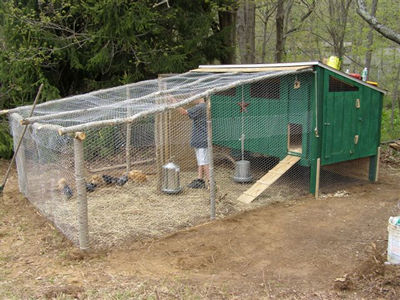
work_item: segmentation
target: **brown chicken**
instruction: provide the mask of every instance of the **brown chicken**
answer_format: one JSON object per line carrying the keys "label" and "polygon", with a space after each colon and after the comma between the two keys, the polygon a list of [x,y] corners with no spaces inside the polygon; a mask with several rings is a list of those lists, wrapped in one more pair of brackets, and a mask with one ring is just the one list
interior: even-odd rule
{"label": "brown chicken", "polygon": [[93,175],[90,180],[89,183],[95,184],[96,185],[100,185],[103,181],[100,175]]}
{"label": "brown chicken", "polygon": [[139,183],[146,182],[147,180],[147,176],[142,171],[138,170],[131,170],[128,175],[129,179],[130,179],[135,182]]}

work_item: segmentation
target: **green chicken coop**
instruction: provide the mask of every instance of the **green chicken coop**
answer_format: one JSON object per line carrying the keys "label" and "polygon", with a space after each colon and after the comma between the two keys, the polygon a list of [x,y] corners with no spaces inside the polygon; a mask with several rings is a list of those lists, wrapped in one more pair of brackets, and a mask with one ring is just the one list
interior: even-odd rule
{"label": "green chicken coop", "polygon": [[320,167],[346,161],[369,157],[369,180],[375,181],[377,177],[381,122],[382,102],[385,91],[374,85],[362,81],[319,62],[295,63],[256,65],[199,66],[198,72],[230,72],[234,73],[253,72],[288,72],[282,75],[260,80],[234,87],[228,90],[216,93],[211,96],[213,124],[213,144],[239,151],[244,149],[248,153],[257,153],[282,159],[289,155],[298,157],[300,166],[310,167],[310,192],[315,194],[318,189]]}

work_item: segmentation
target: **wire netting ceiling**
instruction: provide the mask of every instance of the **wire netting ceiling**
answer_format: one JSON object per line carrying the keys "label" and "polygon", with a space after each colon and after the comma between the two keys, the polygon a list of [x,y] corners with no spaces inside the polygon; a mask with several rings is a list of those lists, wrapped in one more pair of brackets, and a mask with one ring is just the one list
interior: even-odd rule
{"label": "wire netting ceiling", "polygon": [[[71,97],[44,103],[37,106],[31,121],[46,124],[51,124],[66,127],[108,120],[118,121],[122,124],[126,118],[130,119],[183,105],[199,98],[208,96],[220,91],[226,90],[239,85],[267,78],[279,76],[297,72],[294,70],[287,70],[283,71],[269,71],[249,73],[232,72],[226,73],[189,72],[160,79],[149,80]],[[24,107],[18,111],[24,119],[28,116],[31,107]]]}

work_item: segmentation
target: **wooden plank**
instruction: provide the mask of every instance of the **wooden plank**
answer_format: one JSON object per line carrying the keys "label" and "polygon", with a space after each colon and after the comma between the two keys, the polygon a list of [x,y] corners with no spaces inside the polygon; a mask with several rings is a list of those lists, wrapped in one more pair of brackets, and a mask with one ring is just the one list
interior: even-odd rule
{"label": "wooden plank", "polygon": [[373,181],[377,182],[378,181],[380,166],[380,159],[381,147],[378,147],[377,150],[377,156],[376,160],[377,159],[376,167],[375,180]]}
{"label": "wooden plank", "polygon": [[203,68],[191,70],[195,72],[220,73],[224,73],[245,72],[257,72],[276,71],[280,71],[301,70],[306,68],[310,68],[310,66],[291,66],[289,67],[272,67],[252,68],[217,68],[219,69],[211,68]]}
{"label": "wooden plank", "polygon": [[320,158],[317,159],[317,164],[316,179],[315,196],[316,199],[318,199],[319,195],[320,176]]}
{"label": "wooden plank", "polygon": [[288,155],[271,170],[255,183],[247,190],[241,195],[238,198],[239,201],[249,204],[250,203],[263,192],[278,179],[296,163],[301,159],[301,157]]}
{"label": "wooden plank", "polygon": [[244,193],[238,198],[241,202],[246,203],[251,203],[253,201],[254,197],[255,196],[248,195],[245,193]]}

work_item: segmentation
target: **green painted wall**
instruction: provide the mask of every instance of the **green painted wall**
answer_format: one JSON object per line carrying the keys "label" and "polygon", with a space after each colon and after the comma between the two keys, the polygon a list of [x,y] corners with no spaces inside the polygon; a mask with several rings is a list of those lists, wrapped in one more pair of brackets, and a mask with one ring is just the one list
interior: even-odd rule
{"label": "green painted wall", "polygon": [[[321,164],[324,165],[349,160],[376,155],[380,139],[381,114],[382,108],[382,93],[329,71],[325,69],[324,76],[323,119]],[[330,77],[332,76],[347,84],[351,85],[358,89],[353,91],[331,91],[329,88]],[[357,99],[359,99],[359,108],[357,108]]]}
{"label": "green painted wall", "polygon": [[[376,155],[380,139],[380,129],[383,94],[375,90],[323,68],[316,66],[316,81],[313,72],[296,75],[287,75],[280,77],[279,81],[273,83],[274,89],[270,98],[255,96],[250,84],[238,87],[229,95],[218,94],[212,96],[213,140],[215,144],[229,148],[240,153],[241,145],[240,137],[243,132],[245,136],[245,151],[283,158],[287,155],[287,129],[289,123],[301,125],[302,137],[302,151],[300,164],[304,166],[314,165],[317,158],[321,157],[321,166],[343,161]],[[358,90],[334,91],[330,88],[330,76],[347,86],[351,85]],[[242,129],[242,116],[239,105],[242,101],[242,97],[247,105],[246,110],[243,114],[243,130]],[[300,88],[293,88],[296,77],[300,82]],[[356,99],[360,99],[360,108],[356,107]],[[358,135],[358,142],[355,144],[355,135]],[[260,89],[261,84],[252,88]]]}
{"label": "green painted wall", "polygon": [[[311,100],[313,96],[314,73],[309,72],[297,76],[293,75],[281,76],[278,81],[270,82],[271,89],[268,93],[270,98],[257,97],[257,90],[261,89],[262,84],[254,85],[247,84],[236,88],[234,93],[227,95],[212,95],[213,140],[214,144],[240,151],[241,147],[240,139],[242,131],[245,135],[245,151],[283,158],[287,155],[287,135],[289,123],[300,124],[302,133],[302,165],[309,165],[311,121]],[[243,114],[243,131],[242,129],[242,116],[240,104],[243,98],[247,105],[246,110]],[[293,88],[296,78],[300,83],[300,88]]]}
{"label": "green painted wall", "polygon": [[[371,157],[370,180],[374,179],[374,165],[380,140],[380,134],[383,93],[321,67],[315,66],[313,72],[296,75],[286,75],[270,85],[274,88],[268,97],[256,97],[250,84],[238,87],[228,95],[219,94],[212,96],[213,138],[213,144],[230,148],[233,152],[240,153],[241,146],[240,135],[245,134],[245,151],[283,158],[288,154],[287,144],[288,124],[301,124],[302,150],[300,163],[303,166],[310,166],[310,192],[315,193],[316,189],[317,167],[317,159],[321,158],[321,166],[364,157]],[[239,111],[242,98],[247,105],[246,110],[243,114]],[[294,82],[300,80],[300,87],[295,89]]]}

